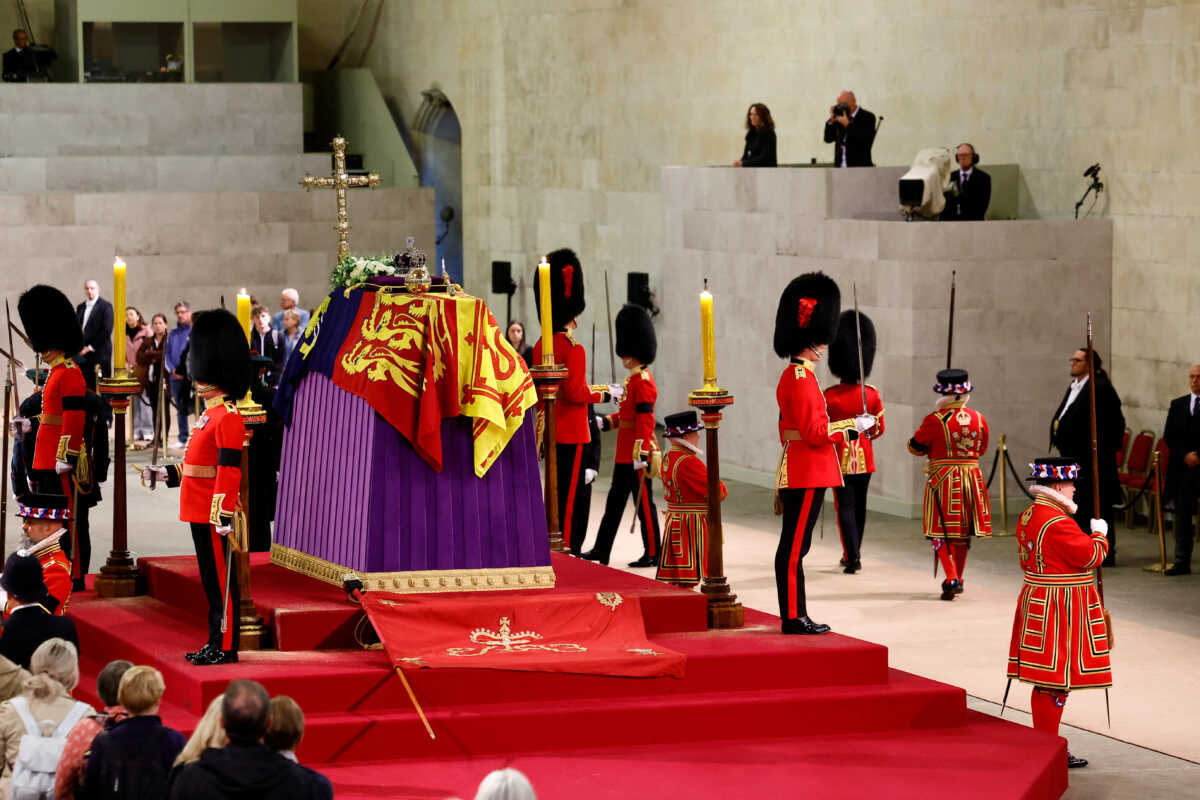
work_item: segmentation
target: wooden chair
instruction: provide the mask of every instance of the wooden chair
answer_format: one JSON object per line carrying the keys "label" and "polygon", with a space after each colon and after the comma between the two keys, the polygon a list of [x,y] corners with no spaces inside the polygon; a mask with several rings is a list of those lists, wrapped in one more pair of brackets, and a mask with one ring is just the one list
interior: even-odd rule
{"label": "wooden chair", "polygon": [[1150,465],[1150,457],[1155,445],[1155,436],[1152,430],[1144,430],[1139,432],[1130,445],[1124,471],[1119,472],[1119,479],[1125,499],[1125,521],[1127,527],[1131,527],[1134,519],[1134,509],[1130,502],[1137,494],[1145,483]]}
{"label": "wooden chair", "polygon": [[1127,455],[1131,434],[1130,428],[1126,427],[1124,431],[1120,449],[1116,457],[1118,471],[1122,471]]}

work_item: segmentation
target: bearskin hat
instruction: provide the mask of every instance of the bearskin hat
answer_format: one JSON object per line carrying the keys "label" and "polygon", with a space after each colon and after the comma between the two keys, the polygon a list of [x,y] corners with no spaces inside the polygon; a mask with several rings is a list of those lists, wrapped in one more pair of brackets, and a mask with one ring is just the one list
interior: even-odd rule
{"label": "bearskin hat", "polygon": [[[572,250],[563,248],[548,254],[547,259],[550,265],[550,289],[552,301],[552,323],[556,331],[563,330],[568,322],[578,317],[586,308],[583,272],[578,257]],[[536,266],[533,277],[535,303],[539,316],[541,300]]]}
{"label": "bearskin hat", "polygon": [[236,317],[226,309],[214,309],[194,313],[189,340],[188,370],[189,376],[193,381],[217,386],[230,398],[239,399],[248,391],[252,374],[249,347],[246,335]]}
{"label": "bearskin hat", "polygon": [[32,287],[21,295],[18,301],[18,311],[26,333],[35,351],[42,353],[51,350],[61,350],[69,357],[77,354],[83,349],[84,343],[82,328],[78,320],[75,309],[68,298],[55,287],[40,284]]}
{"label": "bearskin hat", "polygon": [[782,358],[788,358],[810,347],[829,343],[834,337],[840,311],[840,292],[835,282],[824,273],[814,272],[801,275],[791,281],[782,293],[777,312],[774,336],[774,351]]}
{"label": "bearskin hat", "polygon": [[[854,311],[848,310],[841,314],[835,336],[829,347],[828,362],[830,371],[844,383],[860,383],[865,379],[859,376],[858,352],[857,347],[858,333]],[[877,343],[875,327],[868,316],[859,312],[857,321],[862,333],[862,348],[863,370],[868,377],[872,368]]]}
{"label": "bearskin hat", "polygon": [[650,316],[641,306],[625,305],[618,313],[615,322],[615,352],[620,358],[630,357],[645,365],[653,364],[657,349],[656,335]]}

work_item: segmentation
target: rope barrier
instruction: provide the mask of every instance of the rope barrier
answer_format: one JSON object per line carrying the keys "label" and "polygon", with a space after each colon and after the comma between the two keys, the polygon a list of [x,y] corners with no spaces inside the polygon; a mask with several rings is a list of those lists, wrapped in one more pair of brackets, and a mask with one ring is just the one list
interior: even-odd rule
{"label": "rope barrier", "polygon": [[1002,450],[998,447],[995,451],[992,465],[986,483],[987,488],[990,490],[996,471],[999,461],[999,457]]}
{"label": "rope barrier", "polygon": [[1113,504],[1114,511],[1126,511],[1137,506],[1139,502],[1154,482],[1153,476],[1147,475],[1140,490],[1134,498],[1124,504]]}
{"label": "rope barrier", "polygon": [[1021,491],[1028,499],[1033,500],[1034,496],[1027,490],[1021,477],[1017,471],[1009,455],[1007,450],[1005,450],[1004,457],[1018,487]]}

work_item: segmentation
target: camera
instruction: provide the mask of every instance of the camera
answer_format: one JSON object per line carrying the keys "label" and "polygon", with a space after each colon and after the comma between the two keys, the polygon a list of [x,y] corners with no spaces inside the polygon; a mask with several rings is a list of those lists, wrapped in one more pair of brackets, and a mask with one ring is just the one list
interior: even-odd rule
{"label": "camera", "polygon": [[837,103],[833,109],[833,116],[836,117],[844,115],[849,116],[850,114],[850,109],[847,103]]}

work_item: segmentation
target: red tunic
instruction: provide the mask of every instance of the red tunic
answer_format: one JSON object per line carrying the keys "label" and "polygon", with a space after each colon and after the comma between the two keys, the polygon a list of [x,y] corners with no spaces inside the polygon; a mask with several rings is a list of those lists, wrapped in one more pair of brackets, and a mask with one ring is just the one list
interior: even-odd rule
{"label": "red tunic", "polygon": [[[880,394],[876,388],[868,384],[865,388],[867,413],[876,416],[876,426],[853,441],[835,443],[841,469],[844,475],[872,473],[876,471],[872,440],[882,435],[885,429],[884,410]],[[862,390],[859,384],[840,383],[827,388],[824,393],[829,418],[835,422],[848,420],[852,423],[854,417],[863,413]]]}
{"label": "red tunic", "polygon": [[36,438],[33,466],[34,470],[54,470],[57,461],[75,463],[82,447],[86,413],[85,409],[87,386],[82,372],[72,360],[60,358],[52,364],[43,392],[40,422]]}
{"label": "red tunic", "polygon": [[[59,602],[54,614],[61,616],[65,614],[72,590],[71,562],[59,543],[62,532],[34,545],[24,552],[37,557],[42,567],[43,579],[49,594]],[[9,596],[3,611],[5,619],[18,604],[15,599]]]}
{"label": "red tunic", "polygon": [[649,371],[642,367],[624,379],[625,393],[620,402],[617,411],[607,416],[609,425],[618,429],[614,463],[632,463],[634,459],[634,444],[639,444],[638,457],[658,450],[655,434],[654,404],[657,398],[657,387]]}
{"label": "red tunic", "polygon": [[1032,505],[1021,514],[1016,530],[1019,558],[1025,577],[1014,618],[1008,663],[1007,677],[1040,686],[1060,690],[1109,687],[1112,683],[1108,634],[1093,571],[1107,555],[1108,543],[1104,534],[1084,534],[1070,515],[1074,512],[1052,495],[1039,494]]}
{"label": "red tunic", "polygon": [[229,526],[238,505],[241,476],[240,462],[245,430],[242,419],[233,403],[218,398],[206,401],[208,407],[194,425],[186,447],[183,466],[170,465],[168,477],[169,485],[181,485],[180,504],[180,521],[206,523],[219,526]]}
{"label": "red tunic", "polygon": [[776,394],[779,407],[779,432],[783,448],[776,476],[776,489],[817,488],[844,485],[835,445],[857,438],[852,419],[831,423],[823,395],[819,387],[812,363],[802,359],[793,359],[784,369],[778,382]]}
{"label": "red tunic", "polygon": [[[556,422],[555,439],[558,444],[585,444],[590,442],[588,404],[604,402],[605,397],[603,393],[592,391],[586,380],[586,350],[566,332],[557,332],[554,339],[555,359],[560,363],[565,363],[568,375],[559,387],[556,397],[555,418]],[[532,364],[541,364],[542,342],[540,338],[533,348]]]}
{"label": "red tunic", "polygon": [[[708,475],[705,463],[689,449],[681,446],[673,446],[664,457],[661,467],[661,478],[667,506],[663,532],[663,545],[656,580],[685,584],[697,584],[707,571],[708,513]],[[723,481],[720,485],[721,500],[727,496],[727,490]]]}
{"label": "red tunic", "polygon": [[956,401],[926,416],[908,444],[909,452],[928,457],[923,516],[924,529],[926,538],[968,539],[972,536],[991,536],[990,505],[986,483],[978,467],[978,459],[986,450],[988,442],[988,428],[986,420],[980,412],[966,408],[965,401]]}

